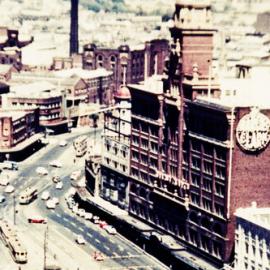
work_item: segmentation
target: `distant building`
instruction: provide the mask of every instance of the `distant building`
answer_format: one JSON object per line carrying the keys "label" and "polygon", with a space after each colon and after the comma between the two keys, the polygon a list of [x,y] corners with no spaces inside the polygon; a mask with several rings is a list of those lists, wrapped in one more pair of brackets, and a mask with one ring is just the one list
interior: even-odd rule
{"label": "distant building", "polygon": [[7,157],[12,159],[19,155],[28,148],[37,143],[41,139],[42,135],[38,134],[39,130],[39,118],[38,109],[22,110],[12,110],[1,110],[0,113],[0,159],[2,160],[7,159]]}
{"label": "distant building", "polygon": [[146,77],[153,75],[154,73],[161,74],[163,73],[165,60],[168,55],[169,48],[169,44],[167,40],[160,40],[156,39],[145,43],[145,45],[136,48],[132,48],[127,45],[123,45],[117,48],[99,48],[94,44],[87,44],[83,46],[83,51],[82,55],[83,61],[83,68],[92,70],[101,67],[113,71],[115,84],[115,89],[118,89],[123,83],[123,71],[126,67],[127,75],[127,83],[136,83],[143,80]]}
{"label": "distant building", "polygon": [[236,214],[236,222],[235,245],[235,254],[234,265],[233,269],[238,270],[270,270],[270,253],[269,249],[270,241],[270,208],[258,208],[254,205],[253,207],[243,208],[237,209]]}
{"label": "distant building", "polygon": [[21,70],[22,66],[21,57],[21,52],[20,48],[21,48],[33,42],[33,37],[27,40],[20,40],[19,38],[19,34],[18,30],[9,29],[6,27],[0,27],[0,64],[10,64],[14,66],[17,70]]}
{"label": "distant building", "polygon": [[51,130],[56,133],[66,131],[68,125],[68,121],[64,115],[64,103],[65,103],[63,95],[60,91],[57,91],[55,85],[45,82],[34,82],[36,83],[24,84],[11,87],[10,93],[2,97],[2,108],[19,109],[27,109],[39,108],[39,124],[45,129]]}

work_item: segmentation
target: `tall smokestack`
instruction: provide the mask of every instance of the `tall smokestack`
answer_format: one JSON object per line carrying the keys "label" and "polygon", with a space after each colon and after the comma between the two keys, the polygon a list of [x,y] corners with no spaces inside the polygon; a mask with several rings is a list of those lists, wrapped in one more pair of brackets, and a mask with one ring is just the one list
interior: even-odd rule
{"label": "tall smokestack", "polygon": [[70,15],[71,13],[70,33],[70,56],[75,53],[78,53],[79,46],[78,41],[78,1],[80,0],[71,0],[71,10]]}

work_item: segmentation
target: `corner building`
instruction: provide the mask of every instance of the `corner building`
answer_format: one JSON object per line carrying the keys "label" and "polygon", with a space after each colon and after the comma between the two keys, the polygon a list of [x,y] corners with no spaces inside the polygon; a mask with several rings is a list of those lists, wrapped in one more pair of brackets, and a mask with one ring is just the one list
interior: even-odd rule
{"label": "corner building", "polygon": [[[220,86],[210,72],[212,39],[213,32],[210,28],[210,5],[204,1],[192,5],[190,1],[176,1],[175,26],[172,30],[173,44],[167,72],[168,76],[150,78],[142,84],[129,86],[132,101],[130,161],[130,179],[129,212],[140,219],[173,236],[183,244],[186,249],[218,267],[233,260],[235,220],[234,213],[237,208],[249,206],[252,201],[256,201],[259,207],[269,207],[268,191],[270,187],[267,162],[270,157],[270,150],[268,146],[270,138],[270,104],[266,102],[267,98],[260,95],[247,87],[252,81],[238,81],[239,91],[234,91],[236,85],[232,82],[232,89]],[[190,46],[196,46],[191,49],[186,48],[180,25],[185,33],[188,28],[189,38],[195,38],[195,43],[190,41]],[[192,15],[200,22],[200,30],[197,31],[198,26],[184,25],[185,19],[192,21]],[[200,34],[203,41],[201,45],[194,45]],[[246,91],[242,94],[241,87]]]}

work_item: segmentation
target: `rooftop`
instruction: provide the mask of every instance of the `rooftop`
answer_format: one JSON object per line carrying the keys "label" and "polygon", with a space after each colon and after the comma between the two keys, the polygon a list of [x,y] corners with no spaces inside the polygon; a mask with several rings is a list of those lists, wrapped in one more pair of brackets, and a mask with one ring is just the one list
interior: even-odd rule
{"label": "rooftop", "polygon": [[241,208],[237,209],[235,214],[236,216],[253,223],[268,230],[270,230],[270,208],[258,208],[256,207],[256,203],[253,203],[251,207],[247,208]]}
{"label": "rooftop", "polygon": [[16,121],[16,120],[21,118],[25,116],[26,114],[26,112],[20,111],[0,111],[0,118],[11,117],[12,119],[12,121]]}
{"label": "rooftop", "polygon": [[99,77],[103,77],[112,75],[114,73],[111,71],[107,71],[107,70],[103,68],[99,68],[95,70],[86,70],[79,68],[70,68],[72,69],[67,69],[54,72],[57,77],[65,78],[69,78],[75,75],[76,76],[77,76],[84,79],[90,79]]}
{"label": "rooftop", "polygon": [[14,86],[11,87],[10,91],[9,96],[17,96],[22,97],[33,98],[46,97],[44,98],[55,97],[61,95],[59,91],[57,91],[55,85],[45,81],[40,81],[42,82],[35,82],[26,84],[22,84]]}
{"label": "rooftop", "polygon": [[149,77],[144,81],[139,84],[129,84],[128,86],[131,88],[139,90],[150,93],[157,94],[162,94],[163,92],[163,83],[162,79],[165,78],[161,75],[154,75],[151,77]]}

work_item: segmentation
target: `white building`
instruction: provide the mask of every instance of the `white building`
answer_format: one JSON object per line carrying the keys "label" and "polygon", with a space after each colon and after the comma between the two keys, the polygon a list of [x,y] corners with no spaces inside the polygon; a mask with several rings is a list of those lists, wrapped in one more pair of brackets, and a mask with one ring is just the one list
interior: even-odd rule
{"label": "white building", "polygon": [[257,208],[255,203],[253,203],[252,207],[243,209],[241,208],[236,211],[236,223],[235,246],[235,257],[234,270],[269,270],[270,268],[270,208]]}

